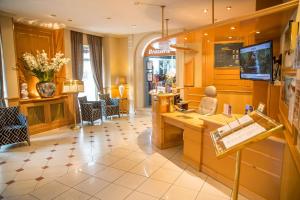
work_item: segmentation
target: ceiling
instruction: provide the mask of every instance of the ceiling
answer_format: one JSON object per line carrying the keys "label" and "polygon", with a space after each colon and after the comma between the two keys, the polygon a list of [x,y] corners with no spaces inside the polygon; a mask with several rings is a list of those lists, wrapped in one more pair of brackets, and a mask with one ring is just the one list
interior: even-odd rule
{"label": "ceiling", "polygon": [[[64,25],[70,28],[80,29],[91,32],[122,35],[156,31],[160,31],[161,27],[161,10],[159,6],[151,6],[146,4],[166,5],[165,17],[170,18],[169,25],[169,29],[191,29],[211,23],[211,0],[138,0],[143,4],[136,5],[137,0],[45,0],[0,0],[0,10],[13,15],[16,20],[34,22],[38,24],[56,23]],[[256,0],[215,0],[215,19],[219,21],[255,12]],[[227,6],[231,6],[231,11],[226,9]],[[208,9],[208,13],[204,13],[204,9]]]}

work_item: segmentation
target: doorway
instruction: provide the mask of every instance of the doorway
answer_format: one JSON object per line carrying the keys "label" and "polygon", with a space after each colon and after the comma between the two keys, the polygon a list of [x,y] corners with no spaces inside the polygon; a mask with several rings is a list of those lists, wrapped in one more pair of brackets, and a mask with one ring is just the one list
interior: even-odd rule
{"label": "doorway", "polygon": [[164,87],[169,77],[172,77],[174,82],[176,81],[176,56],[174,55],[167,55],[162,56],[145,56],[144,59],[144,81],[145,79],[144,86],[145,90],[144,91],[145,107],[150,107],[151,105],[151,96],[149,93],[155,86],[154,82],[155,83],[159,85]]}

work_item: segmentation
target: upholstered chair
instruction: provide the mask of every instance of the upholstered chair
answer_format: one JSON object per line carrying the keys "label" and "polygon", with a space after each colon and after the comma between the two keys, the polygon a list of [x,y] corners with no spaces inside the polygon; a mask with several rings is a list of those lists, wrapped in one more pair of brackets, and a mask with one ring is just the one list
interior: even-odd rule
{"label": "upholstered chair", "polygon": [[18,107],[1,107],[0,110],[0,148],[2,145],[11,144],[24,142],[26,141],[30,146],[30,139],[28,129],[28,124],[25,116],[21,114]]}
{"label": "upholstered chair", "polygon": [[101,102],[102,108],[102,114],[107,120],[107,117],[111,117],[115,115],[118,115],[119,118],[120,116],[119,99],[117,98],[110,98],[110,95],[108,94],[99,94],[99,98]]}
{"label": "upholstered chair", "polygon": [[217,109],[218,101],[216,97],[217,96],[216,87],[214,86],[209,86],[207,87],[206,87],[204,92],[205,96],[206,97],[202,97],[199,107],[199,113],[205,115],[213,115],[215,114]]}
{"label": "upholstered chair", "polygon": [[87,101],[87,97],[85,96],[83,97],[78,97],[78,101],[80,106],[80,110],[81,116],[82,121],[88,121],[93,125],[95,120],[102,119],[101,102],[97,101]]}

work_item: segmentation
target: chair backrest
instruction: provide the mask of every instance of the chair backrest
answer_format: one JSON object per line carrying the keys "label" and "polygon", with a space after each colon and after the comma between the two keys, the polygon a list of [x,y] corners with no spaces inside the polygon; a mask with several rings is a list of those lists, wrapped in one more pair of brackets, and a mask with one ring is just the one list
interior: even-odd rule
{"label": "chair backrest", "polygon": [[110,94],[99,94],[99,98],[100,100],[104,100],[105,101],[107,105],[111,105],[111,101]]}
{"label": "chair backrest", "polygon": [[215,86],[208,86],[207,88],[206,86],[204,93],[205,93],[205,97],[202,98],[199,107],[199,113],[205,115],[212,115],[216,113],[217,107],[218,102],[216,97],[217,95],[216,89]]}
{"label": "chair backrest", "polygon": [[86,103],[87,101],[87,97],[85,96],[81,97],[78,97],[78,100],[79,104]]}
{"label": "chair backrest", "polygon": [[18,116],[20,112],[19,111],[19,107],[0,107],[0,127],[8,126],[12,125],[16,125],[19,124]]}

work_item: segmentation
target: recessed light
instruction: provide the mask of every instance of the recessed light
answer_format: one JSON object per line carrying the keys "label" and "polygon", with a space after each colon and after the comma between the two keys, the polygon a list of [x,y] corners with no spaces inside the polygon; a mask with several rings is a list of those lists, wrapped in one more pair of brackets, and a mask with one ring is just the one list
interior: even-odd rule
{"label": "recessed light", "polygon": [[260,31],[256,31],[256,34],[260,34]]}
{"label": "recessed light", "polygon": [[72,22],[72,19],[68,19],[69,22]]}
{"label": "recessed light", "polygon": [[232,39],[232,36],[229,36],[228,39]]}
{"label": "recessed light", "polygon": [[204,33],[204,36],[208,36],[208,33]]}
{"label": "recessed light", "polygon": [[113,18],[109,17],[104,18],[107,20],[111,20]]}
{"label": "recessed light", "polygon": [[229,28],[232,30],[234,30],[237,29],[233,26]]}
{"label": "recessed light", "polygon": [[208,13],[208,9],[204,9],[203,11],[206,15]]}
{"label": "recessed light", "polygon": [[231,6],[227,6],[226,8],[229,12],[230,11],[232,7]]}
{"label": "recessed light", "polygon": [[131,28],[136,28],[138,26],[134,25],[130,25],[133,27]]}
{"label": "recessed light", "polygon": [[184,36],[184,40],[187,40],[189,38],[185,37]]}
{"label": "recessed light", "polygon": [[56,17],[56,14],[50,14],[51,17]]}

